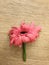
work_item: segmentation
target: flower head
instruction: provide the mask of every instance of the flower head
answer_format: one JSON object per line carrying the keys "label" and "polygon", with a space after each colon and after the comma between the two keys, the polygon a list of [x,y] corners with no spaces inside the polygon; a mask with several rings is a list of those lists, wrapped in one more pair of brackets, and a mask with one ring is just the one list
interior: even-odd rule
{"label": "flower head", "polygon": [[26,42],[33,42],[35,39],[36,41],[36,39],[39,35],[39,33],[41,29],[41,27],[39,26],[36,27],[34,24],[35,23],[31,23],[30,25],[23,23],[19,26],[21,27],[12,27],[12,28],[9,32],[10,41],[10,45],[14,44],[16,46],[22,46],[23,41],[24,42],[28,43]]}

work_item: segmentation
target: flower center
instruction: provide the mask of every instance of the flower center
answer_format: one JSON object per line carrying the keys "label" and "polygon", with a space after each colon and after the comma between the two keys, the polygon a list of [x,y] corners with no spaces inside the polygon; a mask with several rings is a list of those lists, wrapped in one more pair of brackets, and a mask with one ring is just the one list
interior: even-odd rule
{"label": "flower center", "polygon": [[22,34],[28,33],[25,31],[21,31],[23,32],[19,32]]}

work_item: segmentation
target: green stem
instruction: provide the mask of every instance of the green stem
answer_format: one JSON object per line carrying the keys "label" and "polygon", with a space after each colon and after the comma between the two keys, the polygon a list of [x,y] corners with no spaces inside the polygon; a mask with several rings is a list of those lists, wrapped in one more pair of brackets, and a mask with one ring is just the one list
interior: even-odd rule
{"label": "green stem", "polygon": [[23,52],[23,61],[26,61],[26,44],[24,43],[22,44]]}

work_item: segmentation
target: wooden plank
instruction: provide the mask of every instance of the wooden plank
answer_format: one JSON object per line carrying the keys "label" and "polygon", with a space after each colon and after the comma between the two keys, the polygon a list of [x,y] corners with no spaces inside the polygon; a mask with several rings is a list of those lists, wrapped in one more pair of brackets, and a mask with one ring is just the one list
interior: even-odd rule
{"label": "wooden plank", "polygon": [[[0,0],[0,65],[49,65],[49,0]],[[37,42],[35,42],[32,44],[28,44],[26,45],[27,55],[27,61],[25,62],[23,62],[22,57],[22,49],[18,48],[19,47],[15,48],[17,47],[11,47],[10,49],[9,45],[9,41],[8,32],[12,26],[19,26],[22,21],[24,21],[29,24],[33,21],[35,22],[35,25],[40,25],[42,28],[42,30],[39,37],[36,41]]]}

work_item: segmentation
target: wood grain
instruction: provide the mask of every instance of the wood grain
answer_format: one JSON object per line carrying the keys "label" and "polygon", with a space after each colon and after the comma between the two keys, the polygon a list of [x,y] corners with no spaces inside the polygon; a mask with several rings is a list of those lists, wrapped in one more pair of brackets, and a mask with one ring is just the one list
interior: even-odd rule
{"label": "wood grain", "polygon": [[[0,0],[0,65],[49,65],[49,0]],[[9,47],[9,42],[8,33],[9,29],[13,26],[19,26],[22,21],[24,21],[29,24],[33,21],[33,23],[34,21],[36,25],[41,25],[42,29],[42,30],[38,39],[32,44],[28,44],[26,45],[27,55],[27,61],[25,62],[23,62],[22,57],[22,49],[14,47],[9,48],[11,47]]]}

